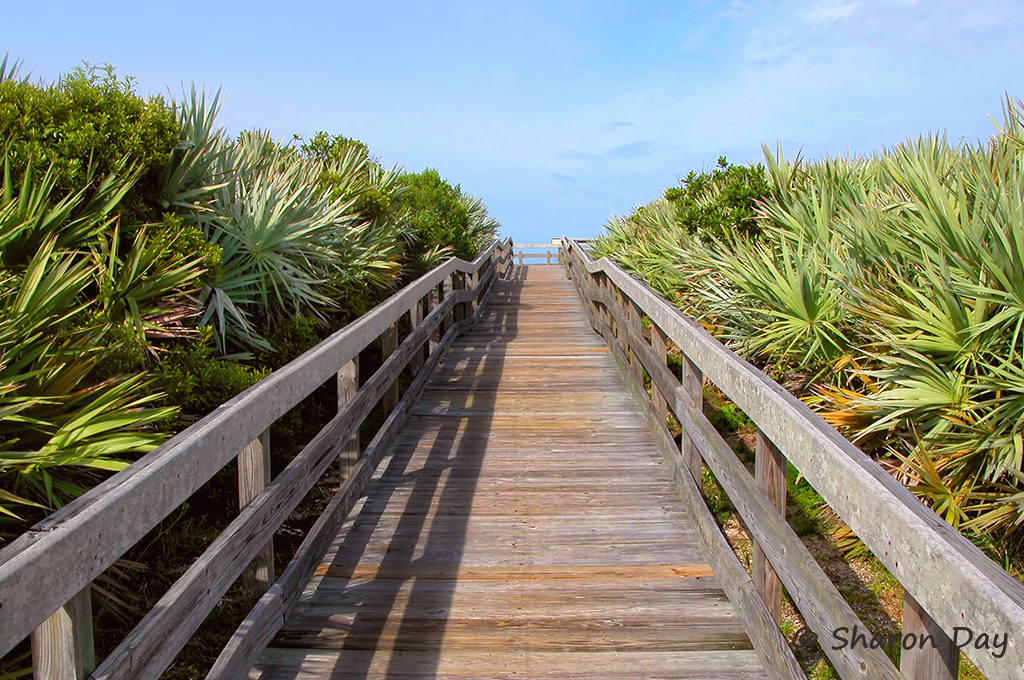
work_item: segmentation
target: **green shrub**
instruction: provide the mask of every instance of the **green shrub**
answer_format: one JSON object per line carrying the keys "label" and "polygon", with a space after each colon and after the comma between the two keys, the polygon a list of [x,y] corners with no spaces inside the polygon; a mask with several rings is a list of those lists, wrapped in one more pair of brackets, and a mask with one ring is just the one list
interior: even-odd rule
{"label": "green shrub", "polygon": [[178,128],[172,108],[159,96],[144,99],[134,93],[134,81],[131,77],[119,78],[111,65],[97,66],[83,64],[53,84],[34,85],[25,80],[10,79],[0,80],[0,141],[9,146],[14,178],[17,182],[30,163],[38,168],[54,167],[56,191],[62,195],[72,193],[120,169],[125,162],[141,172],[139,180],[118,205],[122,218],[128,224],[159,221],[159,208],[154,199],[158,192],[160,173],[178,139]]}
{"label": "green shrub", "polygon": [[699,173],[691,171],[678,187],[666,189],[664,197],[675,205],[677,222],[690,233],[699,235],[703,238],[729,238],[733,236],[756,237],[761,231],[756,220],[758,202],[768,197],[772,191],[762,165],[750,166],[729,165],[725,157],[720,157],[716,169]]}
{"label": "green shrub", "polygon": [[199,258],[201,267],[206,271],[198,278],[197,283],[201,285],[207,285],[216,280],[220,275],[223,253],[221,247],[207,242],[201,229],[185,222],[182,217],[169,213],[163,213],[162,228],[158,231],[157,244],[165,249],[167,254],[165,259],[170,260],[176,255],[186,259]]}
{"label": "green shrub", "polygon": [[195,415],[204,415],[212,409],[243,391],[269,374],[269,370],[251,367],[231,360],[216,358],[213,344],[215,331],[209,327],[200,328],[198,337],[185,345],[165,352],[159,364],[153,371],[161,388],[165,391],[168,404],[179,407],[184,412]]}
{"label": "green shrub", "polygon": [[406,255],[406,261],[415,270],[427,265],[418,266],[417,258],[424,258],[433,248],[449,246],[455,255],[464,259],[471,259],[475,253],[470,234],[469,212],[461,200],[460,187],[442,179],[436,169],[429,168],[420,173],[405,173],[402,177],[402,183],[406,190],[395,197],[396,212],[403,215],[412,237]]}

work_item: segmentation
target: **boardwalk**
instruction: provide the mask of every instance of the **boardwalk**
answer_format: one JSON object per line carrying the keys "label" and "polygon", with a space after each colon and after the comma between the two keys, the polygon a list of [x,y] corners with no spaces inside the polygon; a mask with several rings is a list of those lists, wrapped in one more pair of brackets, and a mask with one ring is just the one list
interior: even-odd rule
{"label": "boardwalk", "polygon": [[765,678],[744,629],[714,576],[635,401],[624,386],[605,342],[590,329],[571,285],[558,266],[530,266],[498,285],[482,320],[452,348],[358,506],[286,624],[262,656],[250,677],[272,680],[307,678],[721,678]]}

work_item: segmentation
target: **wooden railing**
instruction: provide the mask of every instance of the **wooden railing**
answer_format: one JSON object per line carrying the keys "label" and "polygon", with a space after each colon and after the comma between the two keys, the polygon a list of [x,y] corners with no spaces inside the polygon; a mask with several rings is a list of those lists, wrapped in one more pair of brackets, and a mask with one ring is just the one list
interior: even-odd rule
{"label": "wooden railing", "polygon": [[[573,239],[562,239],[562,260],[583,302],[592,326],[607,340],[638,399],[646,404],[652,429],[659,438],[680,491],[689,504],[715,572],[735,605],[770,674],[776,678],[805,678],[779,628],[783,586],[842,679],[947,680],[958,676],[959,651],[963,651],[983,674],[992,679],[1024,678],[1024,587],[791,394],[728,349],[656,293],[605,258],[595,262]],[[901,663],[899,671],[880,648],[848,644],[855,626],[869,641],[873,632],[860,620],[785,520],[785,466],[788,459],[905,588]],[[750,474],[702,412],[702,385],[705,378],[715,385],[758,426],[755,475]],[[722,536],[700,493],[701,469],[706,463],[723,487],[754,540],[753,573],[749,575]],[[678,379],[665,363],[669,340],[682,352],[682,376]],[[676,416],[684,429],[680,452],[664,424],[668,410]],[[650,324],[650,343],[643,337],[644,318]],[[651,394],[644,387],[644,372],[650,378]],[[972,642],[957,649],[971,631]],[[989,647],[977,645],[982,634]]]}
{"label": "wooden railing", "polygon": [[[244,675],[249,661],[278,630],[348,512],[354,505],[448,345],[474,323],[477,308],[511,260],[512,242],[492,243],[472,264],[455,258],[426,274],[326,340],[217,409],[152,452],[43,521],[0,552],[0,657],[31,634],[36,680],[91,678],[157,679],[241,574],[252,609],[207,677],[227,678]],[[227,464],[238,458],[241,512],[115,650],[95,668],[89,584]],[[270,478],[268,432],[271,424],[332,377],[338,378],[339,412],[275,479]],[[347,476],[281,576],[274,581],[272,536],[333,461],[340,459]],[[379,337],[382,341],[384,364],[359,387],[358,354]],[[360,425],[381,399],[389,416],[360,456],[357,439]],[[409,363],[416,374],[400,400],[398,376]],[[399,321],[409,314],[411,331],[399,345]]]}
{"label": "wooden railing", "polygon": [[[558,263],[559,252],[559,246],[554,243],[550,244],[516,244],[513,256],[519,266],[524,265],[524,260],[537,259],[545,260],[544,264],[549,265]],[[538,253],[531,253],[523,252],[527,249],[544,249],[544,252]]]}

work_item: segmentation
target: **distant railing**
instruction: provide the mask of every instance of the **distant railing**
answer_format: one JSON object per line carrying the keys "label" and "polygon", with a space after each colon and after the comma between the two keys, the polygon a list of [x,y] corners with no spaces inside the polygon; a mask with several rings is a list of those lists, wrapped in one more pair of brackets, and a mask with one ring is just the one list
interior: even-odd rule
{"label": "distant railing", "polygon": [[[582,300],[592,326],[605,337],[634,393],[647,407],[652,430],[658,437],[681,493],[688,502],[716,574],[744,622],[753,643],[772,678],[805,678],[778,626],[784,587],[842,679],[949,680],[957,677],[960,650],[991,679],[1024,678],[1024,587],[796,398],[730,350],[661,297],[606,258],[596,261],[573,239],[562,239],[562,261]],[[905,588],[900,670],[893,664],[830,580],[785,519],[787,458]],[[757,425],[755,475],[750,474],[702,411],[702,384],[707,377]],[[706,464],[721,484],[754,540],[753,574],[749,576],[725,540],[701,496],[702,467]],[[664,424],[670,410],[684,427],[680,453]],[[682,353],[681,380],[667,367],[666,358],[670,340]],[[852,644],[854,627],[864,636],[860,645]],[[645,318],[650,325],[650,342],[644,336]],[[650,378],[651,395],[645,389],[644,374]]]}
{"label": "distant railing", "polygon": [[[493,284],[510,262],[512,241],[491,244],[473,263],[453,258],[418,279],[363,316],[225,404],[132,465],[58,511],[0,551],[0,657],[31,634],[35,680],[95,678],[158,679],[231,586],[242,575],[251,610],[209,674],[210,678],[243,677],[254,657],[276,633],[412,407],[446,348],[472,325]],[[241,512],[115,650],[97,666],[93,648],[90,583],[217,473],[237,457]],[[271,424],[335,375],[338,381],[338,413],[275,479],[270,477],[268,432]],[[334,460],[342,459],[344,482],[279,578],[274,580],[272,536]],[[359,455],[357,429],[381,399],[388,417],[368,447]],[[359,387],[358,354],[380,337],[384,364]],[[398,376],[411,363],[415,378],[399,400]],[[399,344],[399,322],[408,314],[410,331]]]}
{"label": "distant railing", "polygon": [[[516,244],[513,256],[517,261],[517,265],[523,266],[525,260],[538,259],[544,259],[547,266],[553,264],[553,258],[555,264],[560,263],[559,256],[559,244],[554,242],[550,244]],[[543,249],[545,251],[540,253],[534,252],[528,253],[523,251],[528,249],[533,250]]]}

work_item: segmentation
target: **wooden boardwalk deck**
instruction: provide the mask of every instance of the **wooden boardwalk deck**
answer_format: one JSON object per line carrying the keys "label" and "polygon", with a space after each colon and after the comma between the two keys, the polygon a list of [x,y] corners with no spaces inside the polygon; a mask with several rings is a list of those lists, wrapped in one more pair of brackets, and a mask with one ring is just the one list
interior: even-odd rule
{"label": "wooden boardwalk deck", "polygon": [[519,267],[511,280],[499,281],[482,320],[453,346],[378,472],[282,631],[265,651],[250,676],[267,680],[310,678],[717,678],[725,680],[766,677],[736,614],[707,563],[690,518],[676,493],[641,411],[625,387],[605,342],[590,329],[573,289],[558,266]]}

